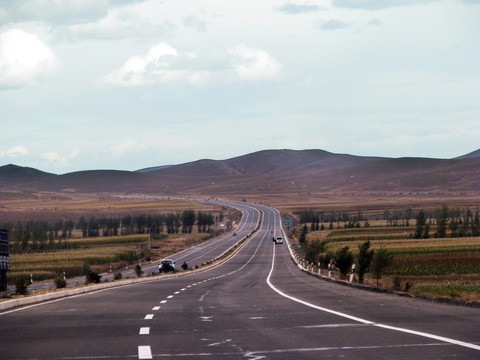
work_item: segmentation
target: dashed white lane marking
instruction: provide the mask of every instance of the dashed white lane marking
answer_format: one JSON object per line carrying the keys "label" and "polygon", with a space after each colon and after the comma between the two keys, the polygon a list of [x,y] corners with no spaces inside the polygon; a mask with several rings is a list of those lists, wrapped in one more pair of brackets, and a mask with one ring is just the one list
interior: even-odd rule
{"label": "dashed white lane marking", "polygon": [[167,299],[170,299],[174,297],[174,295],[171,295],[167,296]]}
{"label": "dashed white lane marking", "polygon": [[139,333],[139,335],[149,335],[150,333],[150,327],[141,327]]}
{"label": "dashed white lane marking", "polygon": [[157,311],[162,307],[158,306],[156,306],[152,308],[152,311]]}
{"label": "dashed white lane marking", "polygon": [[282,296],[293,301],[315,309],[365,324],[400,332],[419,336],[440,341],[465,347],[477,350],[480,350],[480,345],[465,342],[428,333],[397,327],[386,325],[379,323],[375,323],[371,321],[326,308],[315,305],[284,293],[273,285],[270,280],[273,272],[275,260],[275,246],[273,250],[272,266],[266,281],[270,288]]}
{"label": "dashed white lane marking", "polygon": [[174,291],[174,295],[176,295],[180,294],[180,291],[176,291],[175,293]]}
{"label": "dashed white lane marking", "polygon": [[150,320],[153,319],[154,315],[155,314],[147,314],[144,319],[146,320]]}
{"label": "dashed white lane marking", "polygon": [[161,304],[163,304],[167,303],[167,300],[164,300],[160,301]]}
{"label": "dashed white lane marking", "polygon": [[152,355],[150,346],[138,346],[138,357],[140,360],[143,359],[152,359]]}
{"label": "dashed white lane marking", "polygon": [[179,291],[185,291],[186,289],[187,288],[183,288]]}

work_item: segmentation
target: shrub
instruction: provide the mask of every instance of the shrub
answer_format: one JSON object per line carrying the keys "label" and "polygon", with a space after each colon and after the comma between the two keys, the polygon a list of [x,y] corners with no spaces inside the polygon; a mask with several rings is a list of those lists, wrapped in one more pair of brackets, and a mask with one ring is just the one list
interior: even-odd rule
{"label": "shrub", "polygon": [[183,262],[181,266],[184,271],[186,271],[188,268],[188,264],[185,262]]}
{"label": "shrub", "polygon": [[335,254],[333,258],[335,265],[339,270],[342,276],[346,277],[353,263],[353,253],[350,251],[348,246],[346,246],[341,249],[338,250]]}
{"label": "shrub", "polygon": [[64,288],[68,285],[67,284],[66,280],[62,277],[58,277],[56,278],[55,278],[54,282],[57,289]]}
{"label": "shrub", "polygon": [[401,287],[401,278],[398,276],[397,276],[393,278],[393,288],[398,291],[400,291]]}
{"label": "shrub", "polygon": [[91,270],[89,270],[89,271],[86,275],[86,280],[87,284],[90,283],[100,283],[101,277],[103,277],[99,274]]}
{"label": "shrub", "polygon": [[114,280],[121,280],[123,277],[122,273],[120,272],[118,272],[114,274]]}
{"label": "shrub", "polygon": [[17,277],[15,280],[15,289],[16,294],[20,295],[24,295],[28,294],[28,290],[27,289],[29,282],[30,281],[23,277]]}
{"label": "shrub", "polygon": [[143,273],[143,271],[140,264],[138,264],[135,266],[135,270],[137,277],[141,277]]}

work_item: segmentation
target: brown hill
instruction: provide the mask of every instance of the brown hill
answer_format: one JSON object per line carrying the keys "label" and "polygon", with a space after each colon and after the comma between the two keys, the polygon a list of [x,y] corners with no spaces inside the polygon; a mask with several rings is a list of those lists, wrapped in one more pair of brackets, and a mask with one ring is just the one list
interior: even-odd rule
{"label": "brown hill", "polygon": [[225,160],[202,160],[178,165],[145,169],[138,172],[106,170],[83,171],[59,175],[49,174],[33,169],[15,167],[11,164],[0,168],[0,189],[9,189],[37,191],[41,190],[56,191],[125,193],[204,194],[231,195],[289,192],[430,192],[457,192],[480,193],[480,156],[470,156],[451,159],[363,157],[344,154],[335,154],[321,150],[266,150]]}

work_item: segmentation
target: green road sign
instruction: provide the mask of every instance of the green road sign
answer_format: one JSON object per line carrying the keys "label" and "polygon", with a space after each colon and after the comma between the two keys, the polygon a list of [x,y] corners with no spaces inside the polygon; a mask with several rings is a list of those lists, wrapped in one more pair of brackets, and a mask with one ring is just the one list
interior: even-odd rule
{"label": "green road sign", "polygon": [[284,226],[293,226],[293,219],[284,219],[283,222]]}

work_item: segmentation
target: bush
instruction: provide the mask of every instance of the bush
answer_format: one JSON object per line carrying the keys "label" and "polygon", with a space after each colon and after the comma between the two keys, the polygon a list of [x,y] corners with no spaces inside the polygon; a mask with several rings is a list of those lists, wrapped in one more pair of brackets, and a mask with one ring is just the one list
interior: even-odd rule
{"label": "bush", "polygon": [[121,280],[123,277],[122,273],[120,272],[118,272],[114,274],[114,280]]}
{"label": "bush", "polygon": [[55,285],[57,289],[64,288],[68,285],[67,284],[66,280],[62,277],[57,277],[54,281]]}
{"label": "bush", "polygon": [[90,269],[86,276],[86,280],[87,284],[90,283],[100,283],[101,277],[103,277],[99,274],[91,270]]}
{"label": "bush", "polygon": [[27,289],[29,282],[30,281],[23,277],[17,277],[15,280],[15,289],[16,294],[20,295],[24,295],[28,294],[28,290]]}
{"label": "bush", "polygon": [[335,265],[339,270],[342,276],[346,277],[351,268],[354,259],[353,254],[350,250],[349,252],[349,246],[342,247],[344,248],[338,250],[335,254],[333,258]]}
{"label": "bush", "polygon": [[143,271],[140,264],[138,264],[135,266],[135,270],[137,277],[141,277],[143,273]]}
{"label": "bush", "polygon": [[393,282],[393,288],[398,291],[402,290],[401,289],[401,278],[399,276],[395,276],[397,277],[394,277]]}

